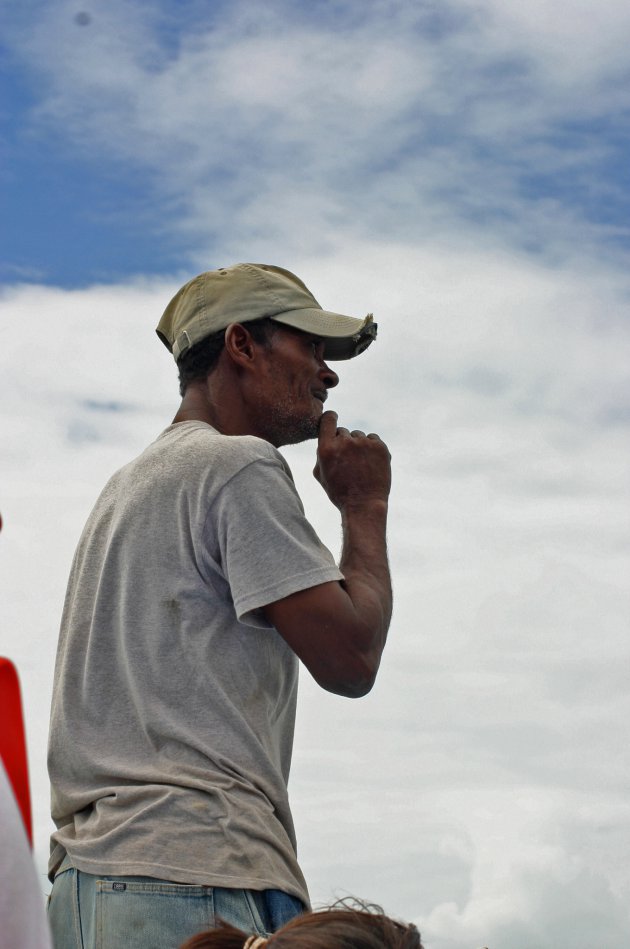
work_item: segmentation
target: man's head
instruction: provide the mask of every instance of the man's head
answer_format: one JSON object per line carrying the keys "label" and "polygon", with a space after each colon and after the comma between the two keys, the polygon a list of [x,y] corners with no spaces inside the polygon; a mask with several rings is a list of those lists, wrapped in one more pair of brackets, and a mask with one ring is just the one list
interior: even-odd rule
{"label": "man's head", "polygon": [[316,437],[328,389],[338,384],[338,377],[325,360],[348,359],[363,351],[375,339],[376,329],[371,314],[363,320],[323,310],[302,282],[290,272],[277,267],[254,264],[242,264],[202,274],[183,286],[166,308],[156,332],[177,360],[183,403],[176,419],[199,418],[230,434],[247,433],[259,435],[277,446]]}

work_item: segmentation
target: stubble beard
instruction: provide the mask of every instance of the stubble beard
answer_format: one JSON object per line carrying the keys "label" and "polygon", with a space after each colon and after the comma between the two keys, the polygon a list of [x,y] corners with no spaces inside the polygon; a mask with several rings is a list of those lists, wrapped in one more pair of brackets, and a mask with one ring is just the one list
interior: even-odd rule
{"label": "stubble beard", "polygon": [[267,420],[267,427],[271,437],[268,439],[276,446],[295,444],[318,437],[320,424],[321,416],[301,416],[296,414],[294,405],[291,401],[287,403],[273,406]]}

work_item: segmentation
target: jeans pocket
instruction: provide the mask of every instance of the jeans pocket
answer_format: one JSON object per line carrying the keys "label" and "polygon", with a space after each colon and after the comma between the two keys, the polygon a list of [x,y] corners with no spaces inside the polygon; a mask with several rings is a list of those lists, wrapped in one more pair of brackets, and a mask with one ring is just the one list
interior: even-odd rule
{"label": "jeans pocket", "polygon": [[95,949],[141,949],[175,949],[191,936],[214,926],[213,892],[211,888],[147,880],[142,882],[121,878],[106,880],[99,879],[96,883],[96,928]]}

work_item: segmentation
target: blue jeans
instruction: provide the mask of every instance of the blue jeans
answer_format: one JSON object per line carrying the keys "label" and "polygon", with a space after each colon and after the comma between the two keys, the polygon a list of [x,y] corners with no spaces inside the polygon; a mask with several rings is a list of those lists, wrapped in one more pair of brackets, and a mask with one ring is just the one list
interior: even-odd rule
{"label": "blue jeans", "polygon": [[277,890],[258,891],[179,884],[146,877],[100,877],[78,871],[65,860],[55,878],[49,902],[48,914],[55,949],[176,949],[191,936],[214,927],[217,919],[221,918],[249,934],[268,935],[305,910],[303,904],[296,898]]}

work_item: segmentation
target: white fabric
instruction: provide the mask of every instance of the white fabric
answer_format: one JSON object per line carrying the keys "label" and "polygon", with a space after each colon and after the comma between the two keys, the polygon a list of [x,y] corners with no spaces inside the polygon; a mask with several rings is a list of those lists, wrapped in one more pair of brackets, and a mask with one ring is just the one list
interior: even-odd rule
{"label": "white fabric", "polygon": [[20,813],[4,767],[0,761],[0,949],[52,949],[44,905],[44,896],[38,880]]}

